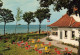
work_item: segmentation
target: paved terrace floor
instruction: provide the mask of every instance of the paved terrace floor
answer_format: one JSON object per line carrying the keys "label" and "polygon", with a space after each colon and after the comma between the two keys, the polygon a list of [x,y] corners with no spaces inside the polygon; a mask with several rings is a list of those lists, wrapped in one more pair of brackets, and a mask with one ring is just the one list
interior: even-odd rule
{"label": "paved terrace floor", "polygon": [[65,49],[66,46],[69,50],[70,52],[72,49],[72,52],[77,53],[78,49],[77,51],[77,48],[75,48],[68,46],[64,45],[60,43],[57,43],[59,42],[54,40],[52,41],[47,41],[46,38],[48,37],[46,37],[39,40],[42,42],[47,43],[51,42],[51,44],[55,46],[60,48]]}

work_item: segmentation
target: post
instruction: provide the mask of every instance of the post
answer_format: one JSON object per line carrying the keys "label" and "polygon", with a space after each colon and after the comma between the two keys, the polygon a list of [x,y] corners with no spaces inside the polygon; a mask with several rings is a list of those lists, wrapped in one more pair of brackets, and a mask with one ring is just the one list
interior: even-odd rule
{"label": "post", "polygon": [[80,55],[80,28],[79,30],[79,41],[78,39],[79,43],[78,52],[78,55]]}
{"label": "post", "polygon": [[48,34],[47,25],[47,20],[46,23],[46,27],[47,37],[49,38]]}

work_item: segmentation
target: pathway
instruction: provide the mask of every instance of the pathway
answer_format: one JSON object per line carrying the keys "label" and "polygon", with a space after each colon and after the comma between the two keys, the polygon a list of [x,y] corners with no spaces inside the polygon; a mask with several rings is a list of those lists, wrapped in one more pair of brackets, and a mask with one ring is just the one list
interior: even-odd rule
{"label": "pathway", "polygon": [[54,40],[52,41],[47,41],[46,38],[47,37],[40,39],[41,42],[45,42],[46,43],[51,42],[51,44],[57,47],[64,49],[66,46],[69,50],[70,52],[72,49],[72,52],[77,53],[78,49],[77,51],[77,48],[75,48],[68,46],[58,43],[59,42]]}

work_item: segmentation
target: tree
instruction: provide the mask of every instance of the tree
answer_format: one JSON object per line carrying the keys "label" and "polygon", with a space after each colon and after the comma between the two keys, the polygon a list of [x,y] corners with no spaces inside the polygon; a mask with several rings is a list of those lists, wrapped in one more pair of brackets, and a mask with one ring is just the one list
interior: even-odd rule
{"label": "tree", "polygon": [[35,22],[34,16],[33,12],[25,12],[23,15],[23,19],[26,23],[27,21],[28,27],[28,31],[27,31],[29,34],[29,25],[31,22]]}
{"label": "tree", "polygon": [[[54,5],[54,9],[55,11],[59,11],[63,9],[63,8],[68,10],[67,11],[67,12],[70,16],[73,12],[74,13],[77,15],[78,13],[80,17],[80,0],[39,0],[40,2],[40,6],[43,7],[49,7],[52,3]],[[78,8],[77,9],[75,12],[74,8]]]}
{"label": "tree", "polygon": [[[40,6],[43,7],[49,7],[52,3],[54,5],[54,9],[55,11],[59,11],[63,9],[63,8],[66,9],[67,9],[67,13],[68,15],[75,14],[75,15],[79,14],[80,17],[80,0],[37,0],[40,1]],[[80,55],[80,36],[79,38],[79,42],[78,55]]]}
{"label": "tree", "polygon": [[3,2],[0,0],[0,7],[4,6],[3,5]]}
{"label": "tree", "polygon": [[16,34],[17,22],[21,20],[22,16],[22,10],[19,9],[21,8],[17,8],[17,10],[16,21],[15,33]]}
{"label": "tree", "polygon": [[14,18],[12,12],[11,14],[12,11],[8,9],[0,9],[0,21],[3,22],[4,22],[4,36],[5,34],[5,27],[6,23],[8,23],[14,21]]}
{"label": "tree", "polygon": [[50,13],[48,12],[50,12],[48,8],[42,8],[38,9],[35,13],[35,17],[38,19],[39,23],[39,33],[40,35],[41,28],[41,24],[44,19],[50,18]]}

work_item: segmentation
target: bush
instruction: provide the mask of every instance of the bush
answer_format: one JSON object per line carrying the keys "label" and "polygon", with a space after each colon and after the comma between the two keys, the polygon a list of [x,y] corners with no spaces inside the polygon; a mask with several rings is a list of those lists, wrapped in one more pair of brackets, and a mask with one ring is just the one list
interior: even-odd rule
{"label": "bush", "polygon": [[46,34],[27,34],[28,37],[34,39],[40,39],[48,35]]}
{"label": "bush", "polygon": [[52,39],[50,38],[45,38],[47,39],[45,40],[52,41]]}
{"label": "bush", "polygon": [[3,38],[2,43],[6,43],[7,41],[4,39]]}
{"label": "bush", "polygon": [[62,44],[73,47],[73,48],[77,48],[78,50],[78,46],[73,45],[66,43],[62,42]]}
{"label": "bush", "polygon": [[14,41],[15,43],[15,40],[14,39],[10,39],[9,43],[10,42],[12,45]]}
{"label": "bush", "polygon": [[5,43],[0,43],[0,52],[1,52],[5,49],[6,45]]}
{"label": "bush", "polygon": [[23,39],[23,41],[26,41],[30,38],[28,36],[24,36]]}

